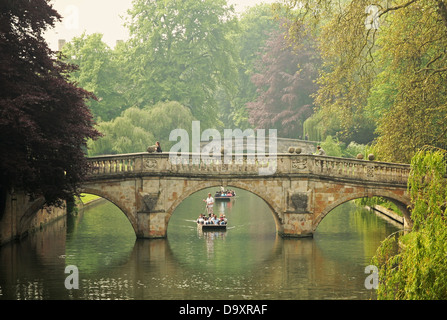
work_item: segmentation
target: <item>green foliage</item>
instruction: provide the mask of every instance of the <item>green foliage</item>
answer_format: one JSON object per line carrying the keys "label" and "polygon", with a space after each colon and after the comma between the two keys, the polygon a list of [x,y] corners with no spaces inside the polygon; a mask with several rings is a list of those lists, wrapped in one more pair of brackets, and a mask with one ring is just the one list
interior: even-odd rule
{"label": "green foliage", "polygon": [[[320,87],[315,97],[315,104],[318,106],[325,123],[337,121],[337,132],[340,137],[350,135],[360,123],[367,123],[364,118],[363,109],[366,103],[366,99],[373,77],[366,63],[369,59],[368,48],[365,44],[366,31],[363,23],[365,8],[371,3],[366,0],[358,0],[338,5],[326,0],[328,10],[331,10],[331,17],[320,26],[320,48],[324,63],[318,83]],[[306,1],[313,3],[315,1]]]}
{"label": "green foliage", "polygon": [[[106,154],[115,154],[139,152],[146,151],[146,147],[155,143],[155,139],[152,133],[132,122],[132,120],[124,113],[123,115],[114,119],[109,122],[100,122],[97,126],[97,128],[104,136],[94,142],[90,140],[88,144],[90,156]],[[127,110],[136,111],[135,109],[139,110],[141,117],[148,119],[147,113],[136,108],[131,108]]]}
{"label": "green foliage", "polygon": [[185,129],[189,134],[191,136],[192,121],[196,120],[193,116],[191,110],[177,102],[166,102],[161,102],[152,107],[146,108],[145,109],[148,113],[150,121],[147,128],[153,133],[157,141],[161,142],[163,151],[169,151],[170,147],[177,142],[174,142],[169,141],[169,136],[172,130],[177,129]]}
{"label": "green foliage", "polygon": [[[447,53],[445,49],[447,45],[447,8],[444,1],[406,0],[375,1],[363,0],[306,0],[300,1],[290,0],[285,2],[296,22],[289,31],[291,38],[298,38],[300,27],[305,24],[312,25],[319,41],[321,53],[324,63],[318,81],[320,87],[314,98],[322,136],[332,135],[345,142],[369,143],[378,136],[375,142],[377,155],[381,160],[409,163],[416,151],[425,145],[444,147],[447,143],[446,127],[447,119]],[[367,28],[364,21],[370,16],[367,9],[371,4],[379,10],[379,29]]]}
{"label": "green foliage", "polygon": [[[445,49],[447,43],[446,30],[447,12],[440,7],[442,1],[416,1],[413,5],[395,12],[388,16],[378,39],[379,48],[377,62],[384,66],[371,95],[370,105],[375,112],[383,115],[378,125],[378,132],[380,136],[377,143],[383,158],[393,161],[409,162],[416,151],[425,145],[430,145],[442,147],[447,144],[446,128],[447,110],[446,54]],[[377,101],[377,93],[381,95],[381,101]],[[378,107],[377,102],[382,103],[382,108]]]}
{"label": "green foliage", "polygon": [[353,141],[346,146],[346,144],[340,141],[336,138],[331,137],[333,136],[328,135],[325,140],[320,144],[325,151],[328,156],[342,157],[349,158],[356,158],[358,154],[362,154],[364,157],[364,159],[367,159],[367,154],[369,147],[363,144],[359,144]]}
{"label": "green foliage", "polygon": [[[421,150],[416,153],[411,162],[411,171],[408,186],[412,202],[412,211],[411,216],[413,223],[413,228],[411,232],[403,236],[390,237],[382,243],[372,262],[379,267],[379,273],[380,283],[377,291],[379,299],[447,299],[447,265],[445,261],[447,254],[447,223],[445,219],[447,198],[445,151]],[[389,249],[394,246],[393,250]]]}
{"label": "green foliage", "polygon": [[369,144],[374,140],[375,136],[373,132],[376,125],[367,116],[355,117],[354,122],[351,126],[346,128],[341,117],[334,113],[332,117],[327,117],[322,111],[318,111],[305,120],[303,126],[303,133],[304,135],[308,134],[311,141],[319,141],[324,140],[326,136],[330,135],[345,143],[354,142],[360,144]]}
{"label": "green foliage", "polygon": [[325,151],[328,156],[342,157],[342,149],[340,143],[331,136],[327,136],[325,141],[321,143],[321,146]]}
{"label": "green foliage", "polygon": [[368,103],[367,107],[365,111],[369,119],[375,119],[376,125],[380,125],[380,121],[391,108],[394,103],[395,98],[397,93],[396,84],[396,76],[394,73],[386,72],[381,72],[373,82],[373,86],[368,97]]}
{"label": "green foliage", "polygon": [[359,154],[363,155],[364,159],[367,159],[367,155],[366,153],[368,149],[369,148],[365,145],[357,143],[353,141],[348,144],[348,146],[342,151],[344,151],[343,154],[344,157],[356,158],[358,154]]}
{"label": "green foliage", "polygon": [[230,96],[237,90],[237,69],[238,57],[236,47],[231,43],[232,35],[238,31],[237,21],[232,7],[227,6],[225,0],[213,0],[155,1],[135,0],[129,12],[127,23],[131,37],[127,44],[125,52],[127,63],[126,72],[129,76],[126,86],[134,105],[141,107],[167,101],[177,101],[191,109],[193,115],[207,127],[219,126],[216,96],[217,90],[225,90]]}
{"label": "green foliage", "polygon": [[118,116],[127,107],[127,103],[122,89],[123,77],[118,60],[117,52],[109,48],[102,40],[102,35],[97,33],[89,35],[83,34],[79,37],[75,37],[69,42],[64,45],[62,52],[63,60],[78,66],[78,70],[74,72],[70,75],[70,79],[83,88],[95,94],[97,99],[90,99],[88,102],[90,109],[96,120],[108,121]]}
{"label": "green foliage", "polygon": [[179,128],[184,129],[190,132],[193,118],[190,110],[177,102],[160,102],[154,106],[141,109],[134,107],[126,109],[119,117],[107,122],[99,122],[97,128],[104,136],[96,141],[89,141],[89,155],[115,154],[141,152],[145,152],[150,145],[154,145],[156,141],[160,141],[163,151],[169,151],[169,149],[174,142],[169,142],[169,135],[172,130]]}
{"label": "green foliage", "polygon": [[446,170],[445,153],[440,151],[431,151],[421,150],[413,158],[411,164],[411,172],[408,184],[410,194],[413,205],[412,216],[415,230],[424,225],[427,220],[437,219],[444,216],[446,208],[447,190],[446,182],[445,178],[446,174]]}
{"label": "green foliage", "polygon": [[321,141],[323,136],[324,136],[324,128],[321,127],[322,122],[320,118],[318,113],[315,113],[304,121],[303,126],[303,136],[308,136],[310,141]]}

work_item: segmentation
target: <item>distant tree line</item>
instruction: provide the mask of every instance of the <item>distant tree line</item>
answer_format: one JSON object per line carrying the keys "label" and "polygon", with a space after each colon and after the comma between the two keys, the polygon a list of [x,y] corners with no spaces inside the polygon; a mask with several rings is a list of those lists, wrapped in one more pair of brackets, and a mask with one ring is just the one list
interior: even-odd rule
{"label": "distant tree line", "polygon": [[[418,148],[426,144],[441,147],[446,145],[445,47],[445,14],[442,1],[374,1],[326,0],[286,1],[272,5],[257,5],[238,15],[225,1],[202,1],[186,0],[179,3],[172,1],[135,1],[125,22],[131,37],[112,49],[102,42],[100,34],[82,35],[67,43],[63,49],[64,61],[78,65],[79,70],[71,74],[71,81],[99,97],[88,102],[98,126],[110,130],[111,126],[102,122],[112,122],[128,108],[138,108],[147,112],[158,105],[158,112],[164,112],[159,103],[179,102],[176,108],[187,108],[190,112],[189,117],[200,121],[205,128],[276,128],[279,136],[324,141],[329,135],[337,142],[347,146],[352,142],[368,146],[377,159],[408,163]],[[108,139],[115,144],[106,146],[107,137],[90,144],[90,155],[98,152],[113,153],[129,148],[120,146],[127,139]],[[142,128],[169,148],[172,143],[151,127]],[[180,128],[189,124],[169,121],[169,130]],[[133,151],[145,151],[136,142]],[[95,143],[102,144],[101,148],[94,147]]]}
{"label": "distant tree line", "polygon": [[[89,142],[89,155],[145,151],[145,145],[153,144],[158,139],[167,150],[174,143],[168,140],[170,131],[178,128],[191,130],[191,120],[200,120],[202,128],[214,128],[220,130],[224,128],[277,128],[279,136],[294,138],[303,137],[303,123],[313,112],[312,94],[316,89],[315,82],[320,62],[318,53],[311,39],[307,38],[301,45],[292,47],[287,38],[287,21],[278,18],[270,5],[258,5],[250,8],[238,16],[225,0],[213,1],[186,0],[181,2],[173,1],[135,1],[125,22],[130,34],[130,39],[119,43],[112,49],[103,42],[101,34],[82,35],[66,43],[62,51],[62,60],[76,65],[80,68],[71,74],[71,81],[95,94],[97,99],[88,102],[97,124],[97,128],[104,136],[98,140]],[[129,116],[138,112],[138,118]]]}

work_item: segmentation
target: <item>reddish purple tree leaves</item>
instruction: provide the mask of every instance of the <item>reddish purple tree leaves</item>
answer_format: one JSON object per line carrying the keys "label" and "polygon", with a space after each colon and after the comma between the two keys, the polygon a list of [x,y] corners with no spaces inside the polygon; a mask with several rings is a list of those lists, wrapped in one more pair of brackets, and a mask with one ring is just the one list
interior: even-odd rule
{"label": "reddish purple tree leaves", "polygon": [[316,92],[317,87],[314,81],[318,75],[319,57],[308,38],[304,38],[296,50],[292,48],[285,37],[285,32],[276,31],[272,33],[266,44],[265,50],[258,61],[257,67],[259,73],[252,75],[252,81],[257,86],[258,97],[256,101],[246,104],[249,111],[249,122],[257,128],[269,129],[274,128],[278,130],[278,136],[284,137],[297,138],[301,135],[303,122],[312,114],[312,99],[310,95]]}
{"label": "reddish purple tree leaves", "polygon": [[0,192],[7,192],[13,189],[22,190],[33,196],[45,195],[47,204],[57,204],[73,195],[82,181],[87,169],[87,163],[85,157],[86,139],[98,137],[99,133],[94,129],[91,113],[85,103],[86,99],[95,98],[92,94],[76,86],[68,81],[69,74],[76,67],[63,63],[55,58],[55,53],[50,50],[42,35],[46,29],[53,26],[60,19],[60,15],[49,5],[47,0],[6,0],[0,2],[0,188]]}

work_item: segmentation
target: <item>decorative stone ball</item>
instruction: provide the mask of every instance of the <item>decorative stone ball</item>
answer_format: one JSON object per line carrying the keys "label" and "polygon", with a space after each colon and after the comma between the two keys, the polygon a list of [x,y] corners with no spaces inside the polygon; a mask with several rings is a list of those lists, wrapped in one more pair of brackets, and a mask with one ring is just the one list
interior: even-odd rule
{"label": "decorative stone ball", "polygon": [[357,154],[356,158],[359,159],[363,159],[364,157],[364,155],[360,153],[358,154]]}
{"label": "decorative stone ball", "polygon": [[375,158],[374,154],[369,154],[368,157],[369,160],[372,161],[375,159]]}
{"label": "decorative stone ball", "polygon": [[300,154],[302,151],[303,150],[299,147],[298,147],[296,148],[295,149],[295,153]]}
{"label": "decorative stone ball", "polygon": [[288,150],[289,153],[294,153],[295,149],[294,147],[289,147]]}
{"label": "decorative stone ball", "polygon": [[155,150],[154,146],[150,146],[147,148],[147,152],[150,153],[156,152],[155,151]]}

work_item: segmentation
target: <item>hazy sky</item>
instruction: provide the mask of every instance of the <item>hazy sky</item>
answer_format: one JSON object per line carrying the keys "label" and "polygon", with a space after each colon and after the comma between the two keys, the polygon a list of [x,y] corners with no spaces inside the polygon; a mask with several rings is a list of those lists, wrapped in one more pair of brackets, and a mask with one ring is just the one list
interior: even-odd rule
{"label": "hazy sky", "polygon": [[[75,36],[81,35],[85,31],[88,35],[97,32],[103,34],[103,39],[109,46],[114,47],[116,40],[127,39],[127,31],[123,26],[123,21],[119,16],[125,16],[127,11],[131,6],[132,0],[52,0],[51,2],[56,10],[64,17],[63,21],[54,28],[47,32],[46,37],[51,49],[58,50],[58,39],[64,39],[69,42]],[[260,3],[271,3],[275,0],[226,0],[230,4],[234,4],[237,11],[243,11],[245,7],[254,5]]]}

